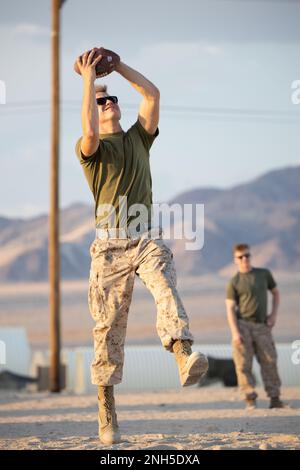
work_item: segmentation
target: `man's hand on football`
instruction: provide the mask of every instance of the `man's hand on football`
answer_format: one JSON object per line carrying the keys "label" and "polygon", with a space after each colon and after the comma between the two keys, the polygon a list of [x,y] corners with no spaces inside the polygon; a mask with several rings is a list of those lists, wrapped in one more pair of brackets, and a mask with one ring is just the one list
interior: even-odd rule
{"label": "man's hand on football", "polygon": [[99,55],[93,60],[94,53],[99,49],[95,47],[91,50],[86,52],[80,56],[78,58],[76,62],[81,74],[83,79],[88,79],[93,81],[97,78],[96,73],[96,66],[101,59],[102,59],[102,55]]}

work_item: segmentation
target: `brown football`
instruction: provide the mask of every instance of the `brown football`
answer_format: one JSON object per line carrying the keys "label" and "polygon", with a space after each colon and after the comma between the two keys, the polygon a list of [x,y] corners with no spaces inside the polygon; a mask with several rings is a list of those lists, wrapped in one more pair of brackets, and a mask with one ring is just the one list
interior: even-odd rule
{"label": "brown football", "polygon": [[[100,55],[104,56],[96,66],[96,74],[97,78],[105,76],[109,74],[114,71],[116,66],[120,63],[120,56],[112,51],[101,47],[95,50],[92,60],[93,60]],[[79,74],[81,74],[76,61],[74,65],[74,70]]]}

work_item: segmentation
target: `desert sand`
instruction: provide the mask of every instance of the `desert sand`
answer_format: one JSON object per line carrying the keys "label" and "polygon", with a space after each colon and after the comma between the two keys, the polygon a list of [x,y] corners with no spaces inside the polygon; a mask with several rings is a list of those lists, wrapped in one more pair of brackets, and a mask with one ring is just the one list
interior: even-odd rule
{"label": "desert sand", "polygon": [[268,401],[263,390],[258,389],[259,395],[258,408],[253,411],[245,411],[236,388],[224,388],[219,385],[199,388],[195,387],[175,390],[144,392],[116,392],[117,411],[123,441],[110,447],[102,446],[97,437],[97,409],[96,388],[93,395],[71,395],[65,392],[60,394],[40,393],[0,393],[0,449],[100,449],[117,449],[121,450],[148,449],[190,450],[197,449],[221,450],[226,449],[300,449],[300,388],[284,388],[282,397],[291,406],[284,409],[268,410]]}

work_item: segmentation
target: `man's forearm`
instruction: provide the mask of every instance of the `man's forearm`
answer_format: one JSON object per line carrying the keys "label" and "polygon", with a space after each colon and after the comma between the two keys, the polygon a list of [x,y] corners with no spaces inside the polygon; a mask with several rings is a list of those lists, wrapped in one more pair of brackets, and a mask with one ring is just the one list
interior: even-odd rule
{"label": "man's forearm", "polygon": [[119,65],[117,66],[116,71],[126,79],[130,82],[130,83],[143,97],[148,98],[154,98],[159,95],[159,91],[157,87],[145,77],[140,73],[127,65],[121,61]]}
{"label": "man's forearm", "polygon": [[236,313],[234,308],[230,306],[227,306],[227,318],[228,322],[231,332],[232,336],[234,336],[239,333],[239,330],[237,320]]}
{"label": "man's forearm", "polygon": [[93,80],[87,79],[83,83],[84,90],[83,90],[82,113],[81,112],[83,135],[86,137],[93,137],[99,135],[99,120],[95,92],[94,84]]}

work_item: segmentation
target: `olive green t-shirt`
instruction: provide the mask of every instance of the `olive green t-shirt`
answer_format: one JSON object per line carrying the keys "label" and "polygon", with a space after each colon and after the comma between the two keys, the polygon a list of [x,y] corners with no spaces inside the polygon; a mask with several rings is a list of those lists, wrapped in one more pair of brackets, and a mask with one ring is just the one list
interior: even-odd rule
{"label": "olive green t-shirt", "polygon": [[276,283],[271,273],[268,269],[260,268],[253,268],[247,273],[238,272],[230,281],[227,286],[226,297],[228,299],[235,300],[237,307],[237,318],[252,321],[258,323],[265,323],[268,315],[267,308],[267,291],[276,287]]}
{"label": "olive green t-shirt", "polygon": [[[95,153],[90,156],[84,156],[81,150],[81,136],[77,141],[75,151],[95,200],[95,222],[97,228],[120,227],[128,226],[131,221],[137,218],[151,224],[152,194],[152,183],[149,158],[149,152],[153,142],[159,133],[159,128],[153,135],[148,133],[138,119],[128,130],[110,134],[100,134],[99,145]],[[147,216],[143,218],[139,212],[135,212],[132,204],[143,204],[144,212]],[[133,210],[132,214],[128,213],[131,206]],[[124,214],[126,214],[126,219],[124,222]],[[109,217],[112,213],[116,216]],[[125,200],[127,206],[123,205]]]}

